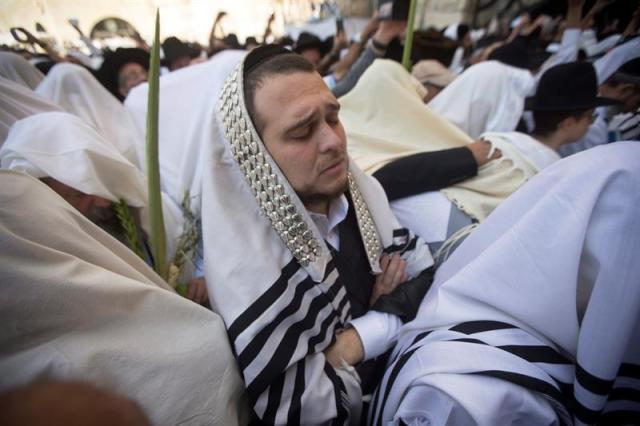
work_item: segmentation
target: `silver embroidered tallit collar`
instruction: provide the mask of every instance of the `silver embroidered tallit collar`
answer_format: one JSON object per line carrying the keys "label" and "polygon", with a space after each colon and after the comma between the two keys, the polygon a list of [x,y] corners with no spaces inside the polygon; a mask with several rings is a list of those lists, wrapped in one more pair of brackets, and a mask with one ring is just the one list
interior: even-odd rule
{"label": "silver embroidered tallit collar", "polygon": [[[227,79],[220,96],[220,112],[225,134],[233,157],[239,166],[262,212],[267,218],[288,249],[302,266],[306,267],[319,260],[322,252],[327,249],[308,213],[303,210],[302,204],[262,142],[246,109],[243,88],[243,71],[245,59]],[[362,237],[370,264],[377,265],[378,259],[382,251],[382,247],[378,233],[366,203],[350,171],[348,177],[349,187]]]}

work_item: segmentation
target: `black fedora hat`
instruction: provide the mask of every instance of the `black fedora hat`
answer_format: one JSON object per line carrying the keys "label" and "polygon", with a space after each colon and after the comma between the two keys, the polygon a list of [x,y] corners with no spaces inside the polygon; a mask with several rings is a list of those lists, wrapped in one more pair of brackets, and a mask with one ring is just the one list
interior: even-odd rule
{"label": "black fedora hat", "polygon": [[573,62],[554,66],[546,71],[541,78],[534,96],[526,98],[525,105],[525,110],[542,111],[563,111],[588,109],[600,106],[613,105],[619,103],[613,99],[598,97],[598,87],[596,73],[592,64],[587,62]]}
{"label": "black fedora hat", "polygon": [[121,68],[128,63],[137,63],[147,71],[149,67],[150,55],[146,50],[138,48],[118,48],[115,52],[109,53],[105,55],[104,60],[100,68],[96,74],[100,83],[119,99],[123,99],[118,90],[118,74]]}

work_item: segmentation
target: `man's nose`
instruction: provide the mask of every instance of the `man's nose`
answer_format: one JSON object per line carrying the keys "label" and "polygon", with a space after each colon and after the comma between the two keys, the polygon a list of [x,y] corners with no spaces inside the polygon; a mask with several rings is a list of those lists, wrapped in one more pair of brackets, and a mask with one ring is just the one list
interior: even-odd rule
{"label": "man's nose", "polygon": [[340,149],[344,146],[344,142],[342,139],[342,134],[335,128],[327,124],[324,127],[320,145],[320,151],[323,152]]}

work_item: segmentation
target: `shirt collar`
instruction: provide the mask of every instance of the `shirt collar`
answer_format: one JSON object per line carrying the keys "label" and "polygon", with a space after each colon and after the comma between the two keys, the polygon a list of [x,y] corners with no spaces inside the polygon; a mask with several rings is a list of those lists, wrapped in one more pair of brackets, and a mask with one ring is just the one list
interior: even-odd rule
{"label": "shirt collar", "polygon": [[345,195],[341,194],[340,196],[332,200],[329,205],[328,215],[326,215],[309,211],[310,216],[318,228],[318,229],[325,240],[330,232],[331,233],[347,216],[349,206],[348,201]]}

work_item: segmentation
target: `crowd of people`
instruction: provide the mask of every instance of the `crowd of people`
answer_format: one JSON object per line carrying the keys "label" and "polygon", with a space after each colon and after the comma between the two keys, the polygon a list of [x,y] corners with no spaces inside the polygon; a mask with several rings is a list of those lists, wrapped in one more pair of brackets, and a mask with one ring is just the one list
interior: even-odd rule
{"label": "crowd of people", "polygon": [[[162,44],[162,73],[159,81],[158,158],[168,273],[163,279],[156,271],[147,159],[149,46],[137,35],[135,47],[64,56],[26,32],[47,54],[4,48],[0,55],[0,322],[0,423],[8,425],[81,424],[163,425],[254,424],[535,425],[640,424],[640,240],[640,131],[640,7],[624,0],[567,0],[565,4],[548,1],[510,17],[499,14],[481,29],[463,23],[414,31],[410,71],[400,63],[408,23],[374,15],[355,37],[340,29],[326,41],[306,31],[295,40],[273,37],[270,17],[264,34],[240,44],[235,34],[221,34],[217,15],[207,49],[169,36]],[[88,47],[92,42],[78,30]]]}

